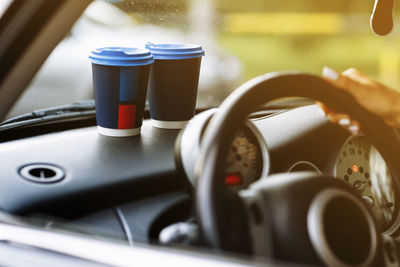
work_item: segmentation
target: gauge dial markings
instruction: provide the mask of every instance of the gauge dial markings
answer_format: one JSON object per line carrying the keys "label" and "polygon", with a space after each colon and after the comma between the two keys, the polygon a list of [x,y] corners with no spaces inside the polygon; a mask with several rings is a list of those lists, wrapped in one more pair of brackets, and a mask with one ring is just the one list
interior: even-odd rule
{"label": "gauge dial markings", "polygon": [[386,230],[393,218],[395,210],[395,194],[393,188],[394,185],[389,171],[382,157],[379,153],[376,148],[369,143],[364,136],[355,136],[346,141],[339,153],[339,156],[336,162],[336,177],[345,181],[349,186],[353,187],[372,209],[380,225]]}

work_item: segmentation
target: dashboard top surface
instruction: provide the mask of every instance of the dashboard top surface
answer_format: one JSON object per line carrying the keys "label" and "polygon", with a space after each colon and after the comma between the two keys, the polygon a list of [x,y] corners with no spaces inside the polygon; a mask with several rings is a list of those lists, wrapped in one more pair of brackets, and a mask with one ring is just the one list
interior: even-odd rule
{"label": "dashboard top surface", "polygon": [[[173,147],[178,131],[153,128],[148,121],[145,121],[140,136],[121,138],[115,138],[103,136],[97,133],[96,127],[90,127],[39,136],[0,144],[0,158],[3,163],[0,168],[1,175],[0,200],[1,209],[20,213],[30,206],[42,204],[53,200],[57,201],[66,198],[81,199],[88,203],[95,196],[110,194],[110,199],[116,195],[124,197],[124,193],[128,194],[127,198],[131,197],[136,193],[141,194],[138,184],[154,183],[160,187],[168,187],[168,183],[177,183],[167,177],[175,174],[175,168]],[[48,164],[60,167],[65,173],[64,179],[57,183],[43,184],[27,181],[20,176],[19,171],[24,165],[33,163]]]}
{"label": "dashboard top surface", "polygon": [[[152,127],[150,120],[144,120],[140,136],[119,138],[108,137],[98,134],[95,126],[59,132],[1,143],[0,148],[1,171],[0,181],[3,186],[0,189],[0,209],[15,213],[22,213],[32,211],[38,211],[52,214],[58,211],[57,207],[63,207],[62,213],[84,213],[91,210],[128,202],[145,196],[183,188],[185,177],[175,162],[175,142],[180,130],[167,130]],[[333,175],[337,154],[348,135],[339,127],[328,122],[319,108],[314,105],[297,108],[270,116],[262,117],[252,120],[266,142],[271,163],[271,173],[286,172],[297,162],[306,161],[313,163],[325,174]],[[65,174],[63,179],[55,183],[40,184],[21,178],[20,171],[23,166],[34,164],[50,164],[61,168]]]}

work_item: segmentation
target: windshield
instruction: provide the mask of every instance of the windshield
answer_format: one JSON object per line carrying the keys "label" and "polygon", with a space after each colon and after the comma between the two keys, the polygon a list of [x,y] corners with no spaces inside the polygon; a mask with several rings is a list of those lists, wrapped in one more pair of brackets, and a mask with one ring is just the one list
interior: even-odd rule
{"label": "windshield", "polygon": [[[400,88],[399,67],[398,27],[387,37],[378,37],[369,30],[369,20],[374,1],[356,0],[304,0],[300,1],[284,0],[255,0],[251,1],[229,0],[141,0],[107,1],[97,0],[90,5],[69,33],[53,52],[23,95],[8,115],[10,117],[42,108],[56,106],[93,98],[91,66],[88,57],[89,52],[96,47],[111,46],[130,46],[143,47],[146,42],[194,43],[201,45],[207,54],[202,60],[197,107],[215,107],[233,90],[241,83],[258,75],[273,71],[288,70],[299,70],[320,75],[323,66],[329,66],[341,71],[353,66],[365,73],[394,88]],[[4,9],[9,1],[4,1]]]}

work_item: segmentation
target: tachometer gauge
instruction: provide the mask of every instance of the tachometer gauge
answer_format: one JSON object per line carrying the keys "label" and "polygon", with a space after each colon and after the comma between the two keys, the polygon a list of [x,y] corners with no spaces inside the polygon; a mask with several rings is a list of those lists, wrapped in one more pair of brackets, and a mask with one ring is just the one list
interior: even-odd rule
{"label": "tachometer gauge", "polygon": [[[228,152],[224,169],[224,177],[221,178],[229,190],[235,192],[248,187],[249,185],[262,177],[267,175],[269,170],[269,157],[266,144],[261,134],[251,121],[247,120],[234,137]],[[205,130],[210,119],[216,110],[214,109],[200,113],[193,118],[182,132],[176,143],[176,158],[178,163],[183,169],[191,184],[195,186],[195,166],[202,137]]]}
{"label": "tachometer gauge", "polygon": [[383,230],[388,228],[394,218],[394,214],[396,210],[396,204],[395,187],[389,170],[381,155],[376,148],[367,141],[365,137],[361,136],[357,136],[349,138],[342,148],[336,163],[336,177],[342,179],[357,191],[360,196],[369,204],[375,215],[378,222]]}

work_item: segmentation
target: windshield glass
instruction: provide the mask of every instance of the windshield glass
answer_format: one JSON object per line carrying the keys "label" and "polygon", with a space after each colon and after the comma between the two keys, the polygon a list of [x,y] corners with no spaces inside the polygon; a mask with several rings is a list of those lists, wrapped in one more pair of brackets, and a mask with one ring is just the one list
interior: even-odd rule
{"label": "windshield glass", "polygon": [[387,37],[376,36],[369,30],[369,20],[374,1],[356,0],[304,0],[300,1],[284,0],[255,0],[251,1],[229,0],[141,0],[107,1],[97,0],[90,5],[65,38],[53,52],[23,95],[8,116],[13,116],[41,108],[55,106],[93,98],[91,66],[87,56],[93,48],[107,46],[124,46],[143,47],[146,42],[194,43],[201,45],[207,54],[202,60],[197,107],[212,107],[217,105],[242,82],[258,75],[273,71],[288,70],[299,70],[320,75],[323,66],[329,66],[338,70],[344,70],[350,67],[356,67],[365,73],[394,88],[399,88],[399,32],[396,24],[393,32]]}

